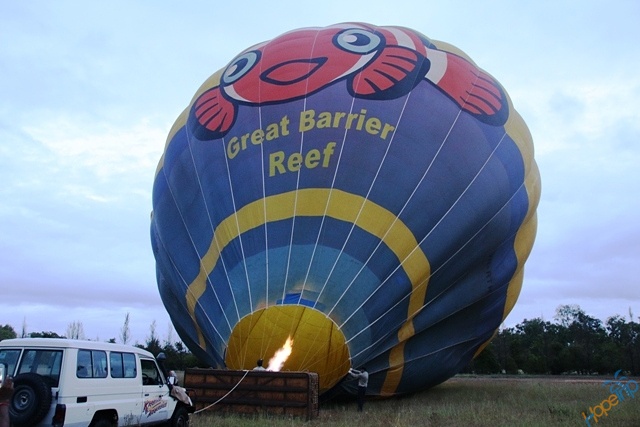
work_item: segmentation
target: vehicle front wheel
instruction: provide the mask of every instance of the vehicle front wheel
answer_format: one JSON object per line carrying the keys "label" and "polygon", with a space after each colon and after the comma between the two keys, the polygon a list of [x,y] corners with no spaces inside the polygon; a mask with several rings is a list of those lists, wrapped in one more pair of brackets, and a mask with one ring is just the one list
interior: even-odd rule
{"label": "vehicle front wheel", "polygon": [[172,417],[169,424],[172,427],[189,427],[189,413],[185,407],[180,406],[176,408]]}

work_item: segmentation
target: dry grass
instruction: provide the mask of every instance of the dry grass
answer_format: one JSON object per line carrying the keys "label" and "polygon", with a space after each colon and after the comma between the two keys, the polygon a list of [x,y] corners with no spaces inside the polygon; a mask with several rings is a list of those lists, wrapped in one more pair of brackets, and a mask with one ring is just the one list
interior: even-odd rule
{"label": "dry grass", "polygon": [[[311,421],[295,418],[287,418],[264,415],[255,417],[239,416],[223,416],[204,413],[193,415],[191,427],[218,426],[236,427],[261,426],[271,427],[302,426],[310,427],[323,426],[348,427],[364,426],[371,427],[455,426],[586,426],[582,414],[608,397],[611,392],[601,384],[609,378],[582,380],[562,378],[465,377],[459,376],[425,392],[398,398],[367,401],[364,413],[357,413],[355,402],[329,403],[321,406],[319,417]],[[640,392],[634,398],[630,397],[611,408],[607,416],[600,418],[598,423],[591,421],[591,426],[640,426]]]}

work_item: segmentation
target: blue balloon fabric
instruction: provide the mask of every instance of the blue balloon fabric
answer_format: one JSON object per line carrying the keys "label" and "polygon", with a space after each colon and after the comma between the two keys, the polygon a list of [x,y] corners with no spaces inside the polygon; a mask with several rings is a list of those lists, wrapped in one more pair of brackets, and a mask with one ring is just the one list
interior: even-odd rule
{"label": "blue balloon fabric", "polygon": [[540,182],[529,131],[500,84],[457,48],[403,27],[380,27],[363,23],[345,23],[323,28],[302,28],[248,48],[206,81],[171,129],[154,181],[151,236],[161,297],[180,337],[198,357],[215,367],[250,369],[257,359],[266,359],[291,336],[295,344],[283,369],[319,371],[322,393],[337,388],[356,393],[355,383],[345,378],[350,367],[366,366],[370,374],[369,394],[388,396],[426,389],[455,375],[484,348],[515,303],[523,281],[523,267],[534,242]]}

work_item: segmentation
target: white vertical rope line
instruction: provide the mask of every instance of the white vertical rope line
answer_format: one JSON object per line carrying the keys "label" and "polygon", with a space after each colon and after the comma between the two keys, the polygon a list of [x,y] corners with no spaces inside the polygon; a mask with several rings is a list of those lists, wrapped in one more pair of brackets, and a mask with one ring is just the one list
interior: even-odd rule
{"label": "white vertical rope line", "polygon": [[[403,117],[411,92],[410,90],[405,96],[404,102],[396,123],[396,125],[377,170],[362,203],[354,221],[352,224],[344,243],[338,254],[328,275],[326,280],[317,296],[313,306],[315,308],[319,301],[349,241],[364,207],[378,178],[380,172],[383,166],[395,137],[396,130]],[[327,202],[323,215],[322,224],[316,242],[317,247],[328,208],[341,162],[343,150],[346,145],[348,130],[345,128],[342,144],[338,158],[337,164]],[[333,307],[325,314],[328,318],[338,304],[354,283],[382,242],[382,239],[373,251],[369,257],[354,276],[349,284],[345,288]],[[356,97],[352,97],[349,113],[353,111]],[[358,81],[354,82],[354,86],[358,84],[362,76],[358,74]],[[422,75],[416,79],[423,79]],[[310,270],[312,262],[310,263],[309,268]],[[310,273],[308,269],[307,276]],[[388,229],[385,236],[389,231]]]}
{"label": "white vertical rope line", "polygon": [[[267,224],[266,191],[264,160],[264,144],[260,144],[260,156],[261,172],[262,194],[263,220],[262,229],[263,227],[265,245],[264,249],[265,259],[265,310],[269,305],[268,295],[269,283],[269,254]],[[262,130],[262,107],[258,104],[259,119],[258,120],[258,127]],[[260,350],[261,355],[264,351],[264,337],[265,333],[263,332],[261,339]],[[243,259],[245,263],[245,271],[247,275],[247,283],[250,291],[250,285],[245,257],[243,252]],[[242,359],[244,364],[245,363],[249,346],[244,346],[244,353]],[[253,313],[253,306],[251,303],[251,313]],[[251,301],[251,293],[249,290],[249,298]],[[239,329],[240,335],[241,335],[241,329]],[[242,342],[242,335],[240,339]]]}
{"label": "white vertical rope line", "polygon": [[[338,171],[346,139],[347,130],[345,129],[343,140],[338,156],[335,171],[332,180],[331,185],[320,224],[318,228],[317,236],[310,256],[300,292],[300,298],[296,304],[301,306],[300,300],[302,299],[308,282],[310,273],[322,233],[326,217]],[[316,333],[311,344],[307,346],[307,351],[303,358],[303,366],[315,345],[319,333]],[[318,29],[309,57],[309,59],[313,59],[313,52],[316,46],[317,37],[322,29]],[[296,207],[294,210],[294,218],[297,210],[297,196],[299,188],[300,169],[297,176],[296,191]],[[301,132],[300,153],[302,153],[305,132]],[[312,307],[314,310],[322,292],[321,290],[318,295]],[[306,95],[303,101],[303,111],[306,110],[307,102]],[[350,112],[353,111],[355,99],[352,97]],[[290,328],[293,328],[294,319],[292,317],[292,323]],[[322,288],[323,290],[327,283],[326,281]],[[293,238],[293,224],[292,226],[292,240]],[[291,244],[290,249],[291,252]],[[284,300],[284,292],[283,297]]]}
{"label": "white vertical rope line", "polygon": [[[266,183],[264,162],[265,158],[264,153],[264,143],[260,144],[261,156],[262,180],[262,190],[263,222],[265,245],[265,308],[269,307],[269,301],[268,297],[269,293],[269,256],[268,233],[266,195]],[[262,129],[262,109],[259,105],[259,121],[260,129]]]}
{"label": "white vertical rope line", "polygon": [[[238,240],[241,252],[241,262],[243,266],[245,275],[245,279],[247,283],[248,298],[251,312],[253,311],[251,296],[251,292],[245,256],[242,240],[242,235],[240,231],[240,227],[237,212],[237,207],[233,190],[233,185],[229,165],[229,160],[227,157],[226,153],[222,153],[225,160],[226,169],[233,209],[235,222],[237,231]],[[237,304],[235,292],[233,290],[233,285],[229,276],[227,276],[231,290],[233,300],[237,309]],[[240,316],[238,312],[238,321],[240,321]],[[220,258],[222,258],[222,252],[220,252]],[[244,364],[245,360],[242,360],[241,363]],[[224,151],[224,143],[222,146]],[[224,142],[224,138],[221,139]]]}
{"label": "white vertical rope line", "polygon": [[[288,280],[288,276],[293,239],[297,209],[298,196],[300,181],[300,176],[302,168],[300,168],[297,172],[295,197],[294,200],[294,206],[290,241],[287,264],[286,263],[287,272],[285,278],[285,283],[283,290],[282,299],[284,300],[286,293],[286,285]],[[316,46],[317,39],[323,28],[318,28],[315,35],[314,40],[309,53],[309,60],[313,59],[314,50]],[[308,78],[306,81],[305,95],[303,99],[303,111],[306,111],[308,91]],[[299,153],[302,154],[304,142],[305,131],[300,132],[300,144]],[[300,298],[302,298],[302,294],[304,291],[306,282],[308,278],[308,274],[303,281],[303,285]],[[307,69],[311,68],[310,62]],[[300,301],[298,301],[298,305],[300,305]],[[309,265],[311,265],[310,261]]]}
{"label": "white vertical rope line", "polygon": [[[298,301],[298,305],[303,305],[299,303],[304,294],[315,257],[324,225],[336,177],[345,143],[346,133],[345,129],[345,135],[343,138],[343,142],[339,152],[334,174],[322,217],[318,228],[318,232],[310,256],[300,292],[300,298]],[[319,333],[316,333],[311,344],[307,346],[307,350],[301,363],[301,368],[303,368],[306,361],[315,345]],[[321,294],[327,282],[326,281],[311,308],[315,309]],[[354,100],[353,100],[349,111],[353,111]],[[306,96],[304,102],[304,110],[306,110]],[[304,136],[304,131],[301,137],[302,139]],[[313,354],[317,354],[318,350]]]}
{"label": "white vertical rope line", "polygon": [[[316,307],[333,274],[344,251],[350,239],[366,203],[377,180],[391,147],[395,139],[395,128],[381,160],[377,170],[355,218],[340,250],[315,301],[313,307]],[[328,200],[326,205],[321,224],[324,225],[324,220],[326,217],[332,191],[334,187],[342,157],[343,150],[346,145],[347,137],[349,133],[349,129],[345,128],[342,144],[338,158],[336,168],[332,182]],[[405,95],[405,99],[396,123],[396,129],[402,118],[411,93],[411,91]],[[349,284],[338,299],[339,302],[357,278],[364,267],[362,267],[355,275]],[[356,97],[352,97],[349,113],[351,114],[354,108]],[[313,254],[315,255],[315,248],[319,243],[322,228],[320,228]],[[324,315],[330,319],[330,315],[338,302]],[[305,284],[308,277],[312,263],[310,261],[305,280]],[[362,75],[358,75],[358,80],[353,82],[355,87],[360,81]],[[313,343],[316,341],[318,334],[315,335]]]}
{"label": "white vertical rope line", "polygon": [[[176,198],[165,171],[162,167],[162,174],[167,183],[167,188],[168,188],[175,205],[180,216],[180,218],[195,252],[198,255],[196,246],[189,231],[183,215],[181,210],[177,202]],[[180,276],[183,282],[186,284],[184,278],[177,268],[172,256],[159,233],[157,235],[161,242],[170,260],[176,271]],[[205,310],[202,310],[216,332],[220,335],[215,326],[209,317]],[[202,269],[202,262],[199,258],[199,264]],[[189,287],[187,283],[186,291],[189,291]],[[214,295],[216,295],[216,299],[220,302],[216,294],[214,290]],[[221,306],[221,310],[224,312],[222,305]],[[195,316],[195,310],[194,312],[194,318]]]}
{"label": "white vertical rope line", "polygon": [[[431,273],[431,277],[447,265],[450,262],[479,234],[501,213],[520,192],[525,185],[524,181],[519,187],[501,207],[496,212],[493,216],[486,221],[484,225],[477,230],[470,238],[439,267]],[[434,302],[448,291],[448,290],[453,289],[455,282],[454,282],[428,302],[422,305],[414,314],[415,315]],[[396,328],[400,327],[406,321],[403,321],[391,328],[389,333],[379,339],[368,347],[369,348],[375,345],[380,341],[387,338],[393,334]],[[369,327],[374,324],[404,300],[410,296],[410,294],[408,294],[377,319],[369,325]],[[348,342],[359,335],[368,328],[366,328],[359,332],[347,341]],[[418,285],[420,286],[426,286],[428,279],[427,279]]]}
{"label": "white vertical rope line", "polygon": [[[420,186],[426,177],[432,166],[438,157],[453,129],[457,123],[462,112],[462,109],[459,109],[453,122],[438,149],[431,160],[427,168],[414,190],[405,203],[405,204],[397,216],[396,214],[396,221],[400,216],[401,214],[412,199]],[[341,327],[370,299],[371,299],[374,294],[378,292],[381,288],[416,250],[420,250],[420,242],[399,264],[377,287],[365,300],[340,326]],[[424,241],[431,233],[439,223],[446,216],[446,212],[443,217],[421,241]],[[496,147],[490,155],[489,158],[491,157],[504,138],[504,133]],[[472,96],[473,91],[469,91],[464,101],[466,103],[467,99]],[[477,74],[471,87],[475,87],[475,82],[479,78]],[[411,292],[407,295],[411,295],[416,288],[412,288]],[[477,174],[476,176],[473,180],[477,179]],[[379,247],[379,244],[376,248],[376,251]],[[466,192],[466,188],[462,193]],[[452,209],[450,208],[447,213]]]}
{"label": "white vertical rope line", "polygon": [[[261,167],[262,189],[262,200],[264,221],[265,253],[265,298],[265,305],[268,309],[269,302],[268,300],[269,278],[269,253],[267,225],[266,189],[266,183],[264,162],[265,158],[264,153],[264,142],[260,144],[260,159]],[[261,104],[262,86],[260,83],[258,86],[258,108],[259,128],[262,129],[263,123],[263,113]],[[259,65],[261,72],[263,61],[259,61]]]}
{"label": "white vertical rope line", "polygon": [[[308,275],[315,256],[316,249],[319,244],[319,241],[325,224],[325,220],[327,216],[328,208],[331,202],[331,199],[337,177],[338,172],[340,169],[343,151],[346,145],[346,141],[348,132],[348,129],[345,128],[341,145],[336,164],[336,167],[327,199],[321,222],[313,252],[313,256],[309,264],[307,275]],[[336,266],[342,252],[348,240],[346,240],[331,269],[314,302],[313,308],[316,307],[328,283],[332,273]],[[350,115],[353,110],[356,98],[352,97],[349,113]]]}
{"label": "white vertical rope line", "polygon": [[[193,166],[202,198],[204,203],[207,216],[211,229],[213,239],[220,254],[220,249],[208,204],[204,191],[197,166],[196,165],[191,143],[191,136],[188,127],[185,125],[185,130],[187,134],[187,141]],[[215,288],[208,274],[206,280],[206,282],[213,292],[216,299],[222,308],[222,305],[220,301]],[[221,264],[226,277],[228,277],[226,266],[221,255],[220,257]],[[223,311],[224,317],[229,327],[230,332],[232,330],[230,322],[224,310]],[[204,266],[200,257],[199,261],[200,263],[200,268],[204,270]],[[239,313],[236,305],[236,313],[239,318]],[[224,143],[222,145],[224,148]],[[195,249],[195,244],[193,243]]]}
{"label": "white vertical rope line", "polygon": [[[343,151],[346,144],[347,129],[345,129],[342,140],[342,143],[337,157],[336,168],[333,175],[327,199],[315,242],[305,276],[303,283],[303,291],[304,291],[315,257],[321,235],[325,225],[325,220],[327,216],[328,208],[331,201],[332,194],[341,162]],[[317,296],[312,308],[315,308],[327,283],[326,281]],[[349,110],[350,114],[353,110],[355,102],[355,97],[351,97],[351,104]],[[355,27],[364,28],[362,27],[354,24]]]}
{"label": "white vertical rope line", "polygon": [[[189,285],[180,271],[177,267],[177,265],[174,260],[169,251],[167,246],[161,236],[157,234],[161,244],[167,254],[170,261],[174,269],[180,278],[184,286],[185,294],[189,292]],[[209,322],[212,327],[220,339],[221,343],[226,344],[226,343],[223,337],[216,327],[214,322],[212,321],[207,312],[203,308],[203,313],[205,317]],[[187,309],[186,305],[185,300],[179,300],[182,306]],[[197,304],[202,308],[202,304],[197,300]],[[224,311],[221,305],[221,309],[224,313]],[[197,342],[197,338],[193,341]]]}
{"label": "white vertical rope line", "polygon": [[[328,282],[352,234],[357,222],[360,217],[363,208],[371,193],[386,159],[391,146],[395,139],[395,135],[403,116],[412,91],[409,91],[405,96],[405,101],[396,122],[396,127],[393,132],[382,159],[358,212],[349,232],[346,241],[341,249],[338,257],[335,262],[327,279]],[[397,221],[400,214],[408,204],[410,199],[415,193],[418,186],[417,185],[410,197],[385,233],[382,239],[378,243],[367,260],[363,264],[358,272],[354,276],[334,305],[329,311],[327,315],[331,314],[341,300],[355,282],[376,252],[379,247],[393,225]],[[415,80],[421,80],[426,76],[418,76]],[[444,144],[444,140],[436,154],[437,155]],[[453,124],[447,134],[447,138],[453,127]],[[345,141],[346,139],[346,134],[349,130],[345,130]],[[392,272],[383,283],[394,273]],[[459,114],[454,121],[454,126]],[[427,170],[431,167],[432,161]],[[422,61],[428,60],[426,57]],[[319,294],[318,301],[320,296]]]}
{"label": "white vertical rope line", "polygon": [[[312,265],[315,258],[316,252],[320,242],[320,238],[322,235],[322,231],[325,225],[325,221],[331,200],[342,158],[342,154],[347,141],[347,129],[345,129],[342,139],[342,142],[336,163],[336,169],[333,175],[329,192],[320,223],[320,227],[318,229],[318,234],[311,256],[305,277],[303,287],[303,291],[310,274]],[[325,288],[329,282],[329,279],[336,265],[339,255],[338,255],[327,277],[311,308],[315,309]],[[307,358],[315,344],[321,331],[317,330],[313,339],[312,345],[308,346],[307,351],[302,362],[306,362]],[[351,97],[351,105],[349,108],[349,113],[353,112],[353,107],[355,103],[355,97]],[[331,319],[325,312],[323,314],[331,321]]]}
{"label": "white vertical rope line", "polygon": [[[287,261],[285,267],[285,276],[283,282],[282,295],[283,307],[286,294],[287,285],[289,278],[290,265],[295,227],[299,185],[300,181],[300,171],[298,169],[292,219],[291,231],[288,248]],[[263,194],[263,206],[265,218],[264,224],[265,234],[265,239],[266,265],[267,281],[269,280],[268,257],[269,248],[267,238],[267,225],[266,191],[264,163],[264,150],[261,143]],[[264,328],[262,332],[260,354],[263,355],[266,348],[268,348],[273,337],[273,333],[269,335],[266,346],[264,346],[264,337],[267,332]],[[300,146],[299,153],[302,153],[304,141],[304,131],[300,137]],[[281,313],[279,310],[275,320],[276,325],[278,323]],[[293,329],[295,318],[292,318],[289,330]],[[266,308],[268,308],[268,288],[267,286],[266,303]],[[306,107],[307,100],[306,95],[303,100],[304,107]],[[260,109],[260,120],[262,120],[261,111]],[[313,51],[313,47],[310,56],[310,60]],[[261,68],[263,61],[260,61]],[[315,47],[315,38],[313,45]],[[318,32],[316,32],[316,40]],[[248,352],[248,345],[246,348]]]}
{"label": "white vertical rope line", "polygon": [[[459,110],[442,142],[430,162],[422,176],[405,202],[403,206],[395,217],[393,221],[368,258],[363,264],[360,269],[331,309],[329,314],[335,309],[346,293],[368,264],[382,244],[384,240],[393,226],[399,219],[402,214],[412,200],[418,189],[426,177],[436,159],[439,155],[449,137],[459,118],[461,112]],[[413,249],[404,260],[400,260],[400,264],[381,282],[370,296],[355,310],[352,313],[340,326],[340,328],[375,294],[402,265],[406,259],[410,258],[417,248]],[[397,128],[399,126],[404,110],[404,106],[396,125]],[[392,133],[392,140],[394,139],[396,130]]]}
{"label": "white vertical rope line", "polygon": [[[213,230],[213,239],[219,254],[222,267],[226,277],[233,300],[233,304],[237,315],[240,320],[240,313],[236,302],[235,295],[229,276],[228,272],[218,240],[218,234]],[[231,324],[226,312],[223,307],[219,297],[208,274],[206,280],[208,288],[210,287],[221,309],[226,321],[229,326],[229,332],[231,335],[232,329]],[[190,135],[187,126],[186,130],[187,134],[187,140],[192,160],[194,163],[194,170],[197,171],[195,167],[195,161],[193,157],[193,152],[191,148],[191,143],[192,135]],[[222,137],[220,147],[222,148],[223,156],[226,156],[224,139]],[[206,314],[206,309],[198,298],[197,302]],[[227,166],[227,172],[229,184],[231,186],[231,177],[229,173],[228,163]],[[205,269],[201,259],[199,258],[200,268],[204,270]],[[215,327],[207,313],[207,318],[211,324]],[[205,206],[207,206],[207,214],[209,214],[208,206],[205,199]],[[209,219],[212,229],[213,229],[213,226],[210,215]],[[197,178],[200,185],[200,176],[196,173]],[[171,188],[172,196],[175,201],[175,197]],[[182,212],[180,212],[181,217],[184,224],[184,218],[182,218]],[[202,191],[202,186],[200,186],[203,197],[204,199],[204,194]],[[228,346],[228,343],[223,340],[224,344]],[[195,249],[195,244],[192,239],[192,243]],[[214,266],[212,266],[212,272]]]}
{"label": "white vertical rope line", "polygon": [[[331,309],[326,313],[330,315],[355,282],[377,251],[395,223],[397,222],[399,217],[409,202],[405,202],[405,204],[386,231],[381,239],[380,239],[371,253],[351,280],[351,281],[345,288],[340,296],[336,301]],[[383,165],[386,159],[392,143],[394,142],[396,130],[394,128],[388,145],[369,189],[365,197],[362,205],[351,228],[349,235],[351,235],[364,206],[376,182]],[[396,124],[396,129],[399,126],[405,111],[411,93],[407,94],[407,95]],[[416,192],[417,187],[413,190],[412,195]],[[342,249],[346,246],[346,242]]]}
{"label": "white vertical rope line", "polygon": [[[380,283],[376,289],[369,295],[357,309],[356,311],[362,308],[381,288],[387,281],[391,277],[402,267],[406,260],[410,258],[415,251],[420,250],[420,246],[433,232],[454,208],[466,193],[482,172],[501,144],[505,137],[506,133],[503,133],[503,135],[478,171],[469,183],[454,202],[447,210],[431,229],[420,241],[416,246],[396,267],[384,281]],[[437,153],[430,165],[412,194],[413,196],[423,181],[426,175],[437,155]],[[415,290],[421,286],[421,284],[412,287],[411,292],[410,292],[399,301],[402,301],[411,296]],[[341,327],[348,322],[355,313],[355,311],[339,326]],[[431,276],[436,272],[434,271],[429,274]],[[390,311],[389,308],[383,315]],[[428,277],[424,283],[426,284]],[[438,153],[441,152],[439,148]]]}
{"label": "white vertical rope line", "polygon": [[[237,303],[235,296],[235,292],[229,276],[229,271],[224,260],[223,253],[222,253],[224,248],[220,246],[220,243],[218,239],[218,233],[214,232],[214,240],[219,256],[219,258],[223,266],[224,272],[226,276],[232,297],[232,299],[238,320],[240,319],[240,315]],[[226,154],[225,147],[224,138],[222,138],[220,146],[226,159]],[[227,171],[227,177],[230,185],[231,185],[229,172],[228,163],[226,163]],[[214,267],[212,266],[212,272]]]}
{"label": "white vertical rope line", "polygon": [[[225,153],[224,157],[227,173],[228,180],[234,215],[238,239],[241,251],[241,259],[244,269],[245,274],[245,278],[247,282],[248,294],[249,298],[250,310],[253,311],[252,307],[251,294],[251,290],[249,284],[249,280],[242,240],[242,236],[239,223],[238,216],[234,213],[237,213],[237,207],[234,195],[233,183],[231,177],[228,159]],[[234,296],[234,304],[235,302],[235,293]],[[222,257],[222,254],[219,255]],[[224,141],[224,137],[222,140]]]}
{"label": "white vertical rope line", "polygon": [[[283,289],[283,305],[286,292],[286,288],[288,280],[288,273],[290,266],[290,260],[293,243],[293,238],[295,230],[295,220],[297,216],[298,197],[300,186],[300,177],[302,169],[301,167],[297,172],[296,179],[296,188],[294,202],[294,206],[292,223],[291,234],[287,264],[287,280],[285,280],[285,286]],[[312,60],[314,56],[314,52],[319,34],[323,30],[320,28],[316,31],[309,55],[309,60]],[[301,301],[306,285],[307,276],[305,276],[302,284],[302,288],[300,292],[300,296],[296,304],[298,306],[303,306],[300,301]],[[303,111],[305,111],[307,106],[308,88],[308,78],[305,82],[305,95],[303,99]],[[303,148],[305,140],[305,132],[303,131],[300,136],[299,152],[302,157]],[[296,330],[297,326],[294,330],[295,322],[295,317],[292,316],[289,328],[290,331]],[[308,346],[307,355],[309,351],[312,346]],[[311,68],[310,61],[307,69]],[[303,307],[303,314],[305,309]]]}
{"label": "white vertical rope line", "polygon": [[[269,303],[268,299],[269,279],[269,251],[267,226],[266,189],[264,158],[264,141],[260,145],[260,161],[261,173],[262,195],[263,219],[263,227],[265,244],[265,248],[264,252],[265,256],[265,309],[268,308]],[[263,122],[261,101],[262,85],[260,81],[258,81],[258,101],[257,105],[258,111],[258,124],[259,129],[262,129]],[[264,332],[262,333],[260,345],[260,356],[264,351]],[[246,360],[248,350],[250,346],[245,346],[245,351],[243,357],[243,365]],[[263,61],[259,61],[258,65],[261,72]],[[253,309],[251,311],[253,314]]]}
{"label": "white vertical rope line", "polygon": [[[412,192],[396,217],[395,215],[394,221],[385,233],[378,243],[376,247],[364,264],[362,265],[358,275],[362,272],[381,245],[392,227],[399,219],[402,214],[413,198],[418,189],[426,177],[432,166],[439,154],[456,124],[460,114],[459,112],[442,142],[421,178],[415,186]],[[372,298],[374,294],[383,287],[389,279],[394,275],[396,271],[400,269],[406,260],[410,258],[416,250],[420,250],[420,243],[402,260],[399,260],[400,262],[393,271],[390,272],[387,276],[365,300],[357,309],[353,311],[351,315],[340,325],[340,328],[349,321],[358,310]],[[331,310],[332,312],[340,301],[339,299]],[[346,292],[342,294],[340,298],[341,300]],[[349,287],[354,283],[352,282]]]}
{"label": "white vertical rope line", "polygon": [[[265,161],[264,150],[264,142],[260,146],[261,153],[260,156],[260,160],[262,171],[261,175],[262,179],[262,190],[263,222],[264,237],[265,249],[264,251],[265,255],[265,309],[269,308],[269,282],[270,278],[269,273],[269,255],[268,232],[266,194],[266,183],[264,161]],[[259,114],[259,126],[262,130],[262,109],[260,105],[258,108]],[[264,331],[261,338],[260,355],[262,355],[264,351]],[[261,87],[260,85],[259,93],[261,94]],[[246,346],[246,351],[248,351],[248,346]],[[261,99],[261,95],[259,95],[259,99]]]}

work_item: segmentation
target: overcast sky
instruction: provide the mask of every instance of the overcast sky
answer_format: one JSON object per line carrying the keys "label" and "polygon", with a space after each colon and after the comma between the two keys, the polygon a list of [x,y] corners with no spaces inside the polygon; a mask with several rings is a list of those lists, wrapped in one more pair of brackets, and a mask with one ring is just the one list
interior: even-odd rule
{"label": "overcast sky", "polygon": [[542,180],[538,235],[526,268],[522,294],[504,326],[537,317],[552,320],[559,304],[578,304],[586,313],[604,320],[614,314],[640,316],[640,171],[640,2],[630,1],[401,1],[340,1],[306,2],[122,1],[95,2],[34,0],[0,2],[0,325],[11,324],[19,334],[25,323],[28,332],[53,331],[63,335],[71,322],[82,322],[87,339],[118,339],[127,311],[134,340],[144,342],[154,320],[161,340],[172,331],[155,283],[155,265],[149,239],[152,181],[170,127],[204,80],[248,46],[296,28],[355,21],[411,27],[434,39],[453,43],[503,84],[532,132]]}

